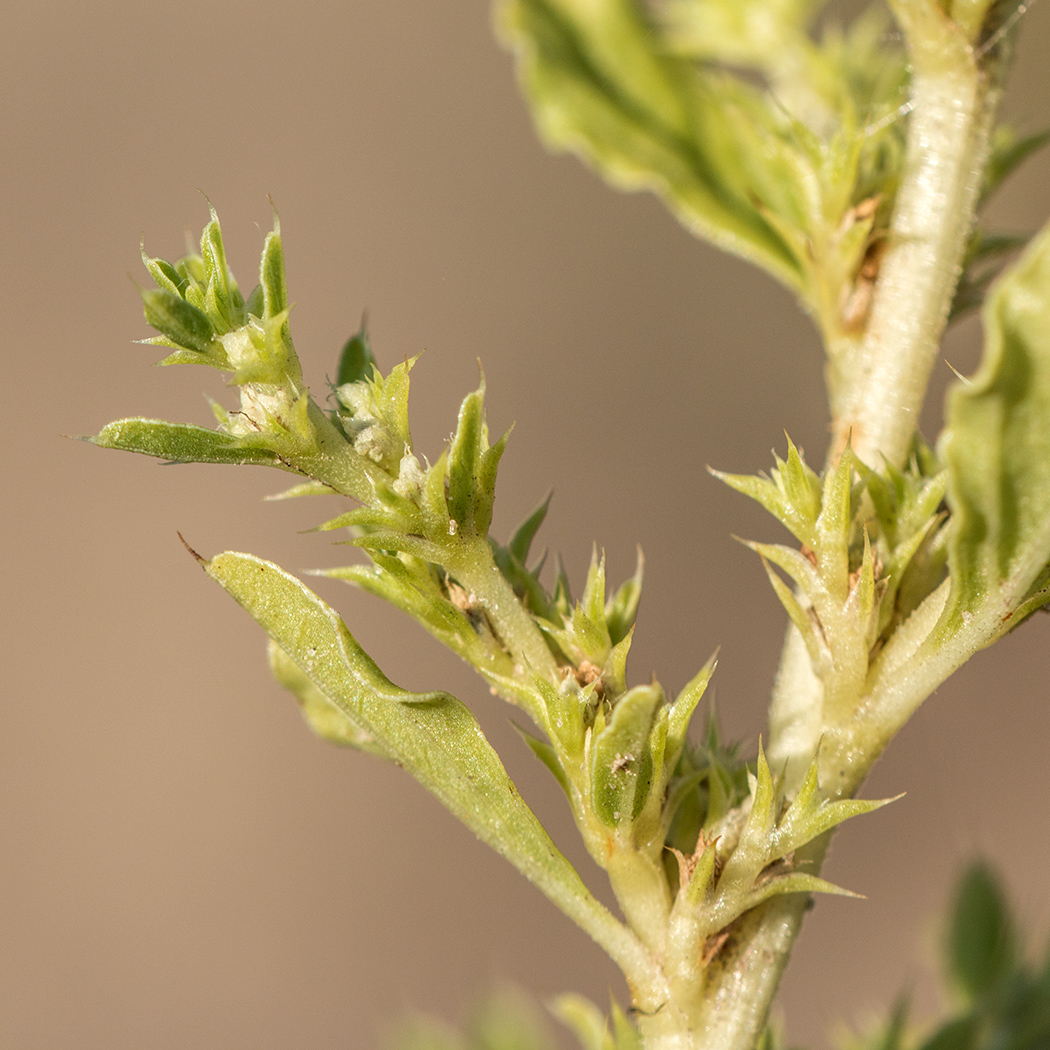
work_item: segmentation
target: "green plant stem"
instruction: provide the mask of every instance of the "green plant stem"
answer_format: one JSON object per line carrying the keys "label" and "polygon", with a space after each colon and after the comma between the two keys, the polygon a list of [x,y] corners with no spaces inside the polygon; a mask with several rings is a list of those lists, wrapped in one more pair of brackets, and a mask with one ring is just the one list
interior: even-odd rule
{"label": "green plant stem", "polygon": [[887,249],[880,270],[869,323],[846,368],[847,390],[833,425],[835,437],[830,454],[837,455],[848,438],[860,459],[878,468],[883,460],[899,468],[907,456],[948,316],[983,177],[993,119],[1001,91],[990,79],[961,31],[938,9],[932,13],[914,0],[898,0],[892,6],[909,35],[913,60],[911,111],[907,152]]}
{"label": "green plant stem", "polygon": [[[962,32],[929,0],[893,0],[894,12],[909,38],[912,58],[912,110],[906,162],[867,331],[843,367],[844,390],[831,392],[836,411],[829,464],[849,440],[863,462],[903,464],[913,437],[973,223],[999,91],[999,78],[990,77]],[[665,1017],[640,1020],[647,1050],[750,1050],[755,1045],[810,900],[805,894],[772,900],[747,917],[707,972],[702,1023],[689,1011],[670,1004]],[[814,673],[797,629],[790,627],[771,702],[769,756],[774,768],[787,768],[787,791],[793,792],[826,731],[823,686]],[[854,792],[891,736],[922,700],[950,673],[945,666],[899,697],[885,727],[869,722],[862,734],[857,726],[827,751],[832,793],[842,796]],[[810,872],[820,871],[829,836],[822,836],[795,857]]]}
{"label": "green plant stem", "polygon": [[[467,591],[484,607],[499,635],[524,676],[529,671],[553,683],[559,682],[557,665],[542,633],[516,596],[512,588],[494,562],[487,540],[478,538],[465,545],[464,549],[449,560],[447,567]],[[536,714],[537,724],[544,728],[544,720],[538,708]]]}

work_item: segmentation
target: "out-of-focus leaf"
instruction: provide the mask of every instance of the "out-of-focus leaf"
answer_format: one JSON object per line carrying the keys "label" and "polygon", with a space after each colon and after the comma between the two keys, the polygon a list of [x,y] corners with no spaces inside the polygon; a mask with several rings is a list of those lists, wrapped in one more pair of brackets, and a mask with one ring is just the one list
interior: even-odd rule
{"label": "out-of-focus leaf", "polygon": [[986,304],[984,314],[985,348],[981,365],[972,379],[955,384],[948,396],[947,423],[939,450],[948,470],[947,498],[953,514],[948,555],[953,590],[936,638],[952,633],[980,609],[993,609],[1006,625],[1050,559],[1050,229],[1047,225],[998,284]]}
{"label": "out-of-focus leaf", "polygon": [[500,6],[503,34],[518,56],[520,75],[541,132],[551,146],[576,152],[592,163],[610,182],[624,189],[652,189],[661,195],[687,228],[767,268],[793,289],[800,285],[798,261],[745,192],[719,171],[719,151],[707,143],[732,132],[732,121],[739,118],[721,105],[717,89],[692,62],[673,56],[658,37],[641,4],[631,0],[611,0],[598,4],[576,0],[505,0]]}
{"label": "out-of-focus leaf", "polygon": [[1004,893],[990,869],[985,864],[974,864],[964,873],[956,892],[956,899],[948,933],[946,949],[948,969],[958,988],[972,1001],[988,995],[1005,980],[1016,963],[1017,953],[1016,938]]}

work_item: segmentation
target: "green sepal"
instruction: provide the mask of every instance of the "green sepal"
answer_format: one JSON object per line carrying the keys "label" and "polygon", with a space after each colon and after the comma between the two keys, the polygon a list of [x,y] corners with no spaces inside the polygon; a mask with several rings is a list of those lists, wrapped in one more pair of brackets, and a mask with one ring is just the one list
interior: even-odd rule
{"label": "green sepal", "polygon": [[663,691],[658,685],[636,686],[618,699],[603,729],[596,721],[594,729],[595,737],[591,745],[591,799],[593,811],[602,823],[611,828],[629,826],[645,807],[654,781],[654,757],[650,739],[657,713],[664,700]]}
{"label": "green sepal", "polygon": [[321,692],[310,679],[277,643],[271,640],[268,647],[270,669],[276,681],[295,696],[304,719],[315,734],[329,742],[374,754],[387,760],[393,760],[393,756],[366,731],[361,726],[350,719]]}
{"label": "green sepal", "polygon": [[210,208],[211,218],[202,231],[200,249],[206,287],[204,291],[204,310],[220,332],[224,333],[242,326],[245,321],[243,300],[234,277],[227,264],[219,220],[214,208]]}
{"label": "green sepal", "polygon": [[483,451],[478,464],[478,479],[474,515],[474,530],[476,535],[486,537],[491,526],[498,466],[507,444],[510,431],[502,435],[496,444]]}
{"label": "green sepal", "polygon": [[1000,619],[985,641],[1013,625],[1010,620],[1041,571],[1050,561],[1050,225],[1046,227],[998,284],[984,308],[985,349],[982,364],[970,381],[956,384],[948,394],[946,428],[941,438],[940,453],[949,471],[947,496],[952,515],[947,555],[953,588],[947,606],[931,641],[933,645],[953,636],[978,610],[995,601]]}
{"label": "green sepal", "polygon": [[595,701],[593,682],[589,687],[581,688],[572,677],[567,678],[558,688],[539,676],[533,676],[533,685],[541,698],[546,717],[545,731],[550,739],[555,742],[560,753],[574,766],[579,766],[582,761],[589,714]]}
{"label": "green sepal", "polygon": [[248,439],[190,424],[180,424],[141,418],[130,418],[109,423],[97,436],[86,439],[101,447],[130,451],[152,456],[171,462],[189,463],[193,462],[262,465],[295,471],[271,450],[252,443]]}
{"label": "green sepal", "polygon": [[546,497],[515,531],[506,548],[522,566],[526,565],[533,540],[546,517],[552,496],[550,492]]}
{"label": "green sepal", "polygon": [[288,296],[283,249],[279,222],[275,214],[273,230],[266,235],[260,266],[260,283],[263,299],[263,319],[274,318],[288,310],[290,306]]}
{"label": "green sepal", "polygon": [[161,258],[149,257],[140,245],[140,253],[143,263],[158,287],[184,299],[187,280],[185,274],[180,274],[176,267]]}
{"label": "green sepal", "polygon": [[644,567],[644,557],[640,546],[637,551],[636,569],[634,575],[622,584],[605,605],[604,616],[611,644],[615,647],[628,636],[636,621],[642,590]]}
{"label": "green sepal", "polygon": [[448,464],[448,508],[451,521],[456,521],[457,529],[463,529],[466,535],[472,534],[475,501],[483,442],[484,419],[483,385],[479,390],[467,395],[460,408],[457,428],[450,449]]}
{"label": "green sepal", "polygon": [[411,693],[393,685],[358,645],[336,613],[300,582],[275,565],[250,555],[227,552],[202,563],[205,571],[248,611],[324,697],[369,736],[484,841],[503,855],[565,912],[588,929],[609,929],[613,919],[591,894],[521,798],[468,708],[446,693]]}
{"label": "green sepal", "polygon": [[716,842],[706,843],[698,858],[694,856],[694,860],[687,884],[680,888],[684,905],[691,909],[695,909],[701,906],[714,878],[717,856]]}
{"label": "green sepal", "polygon": [[583,593],[574,613],[572,627],[580,645],[589,655],[603,653],[611,646],[611,640],[605,618],[605,589],[606,579],[604,550],[600,555],[594,546],[586,579]]}
{"label": "green sepal", "polygon": [[209,351],[216,336],[216,331],[210,319],[200,310],[174,292],[164,288],[141,290],[145,318],[148,324],[164,335],[175,346],[200,354]]}
{"label": "green sepal", "polygon": [[844,589],[849,571],[848,545],[853,512],[863,486],[863,479],[858,487],[853,484],[855,459],[848,442],[837,463],[825,473],[823,480],[820,512],[815,523],[815,541],[814,548],[817,553],[819,569],[825,579],[841,583]]}
{"label": "green sepal", "polygon": [[686,743],[689,726],[696,709],[705,692],[717,665],[717,651],[678,694],[669,710],[665,760],[668,771],[675,770]]}
{"label": "green sepal", "polygon": [[379,465],[388,476],[398,480],[405,457],[409,455],[412,446],[408,414],[410,372],[417,358],[411,358],[394,367],[385,378],[376,368],[371,368],[371,376],[339,385],[333,391],[338,404],[334,418],[359,455]]}
{"label": "green sepal", "polygon": [[614,698],[626,691],[626,665],[633,639],[634,627],[632,626],[625,637],[612,647],[602,668],[601,680],[607,696]]}
{"label": "green sepal", "polygon": [[258,283],[245,300],[245,312],[248,317],[262,318],[265,311],[263,286]]}
{"label": "green sepal", "polygon": [[370,378],[377,369],[376,360],[371,347],[367,327],[367,316],[362,316],[358,331],[346,341],[341,351],[337,371],[336,386],[357,382]]}

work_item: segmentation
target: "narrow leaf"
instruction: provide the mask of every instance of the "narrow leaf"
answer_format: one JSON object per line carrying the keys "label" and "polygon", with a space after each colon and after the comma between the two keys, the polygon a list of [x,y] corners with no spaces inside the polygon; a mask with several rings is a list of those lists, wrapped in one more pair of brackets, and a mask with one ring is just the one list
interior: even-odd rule
{"label": "narrow leaf", "polygon": [[947,953],[950,972],[959,987],[971,1001],[984,997],[1009,975],[1016,961],[1017,947],[1016,938],[1005,897],[1001,887],[989,868],[982,864],[974,864],[964,874],[957,889],[954,911],[948,934]]}
{"label": "narrow leaf", "polygon": [[186,463],[190,462],[263,465],[291,470],[269,449],[247,444],[244,438],[190,424],[177,424],[164,421],[139,418],[130,418],[109,423],[97,436],[87,439],[100,447],[119,449],[154,456],[167,461]]}
{"label": "narrow leaf", "polygon": [[370,345],[367,328],[367,317],[362,317],[359,329],[343,346],[337,371],[336,385],[339,386],[371,378],[376,361]]}
{"label": "narrow leaf", "polygon": [[468,708],[446,693],[410,693],[392,684],[358,645],[336,613],[299,581],[275,565],[250,555],[228,552],[203,563],[206,572],[242,605],[321,693],[363,731],[369,735],[479,837],[503,855],[607,949],[616,949],[622,927],[592,896],[572,866],[558,850],[517,791]]}
{"label": "narrow leaf", "polygon": [[970,381],[957,383],[948,395],[946,428],[941,440],[941,453],[948,469],[948,501],[953,513],[948,553],[953,592],[941,623],[947,632],[988,601],[996,601],[1003,617],[1009,617],[1024,598],[1031,584],[1050,560],[1050,228],[1048,224],[993,291],[984,310],[985,350],[981,366]]}
{"label": "narrow leaf", "polygon": [[390,761],[394,757],[358,724],[348,718],[342,710],[328,700],[299,667],[274,641],[269,644],[270,669],[276,681],[292,693],[298,702],[303,716],[310,727],[319,737],[337,745],[350,747],[371,753]]}

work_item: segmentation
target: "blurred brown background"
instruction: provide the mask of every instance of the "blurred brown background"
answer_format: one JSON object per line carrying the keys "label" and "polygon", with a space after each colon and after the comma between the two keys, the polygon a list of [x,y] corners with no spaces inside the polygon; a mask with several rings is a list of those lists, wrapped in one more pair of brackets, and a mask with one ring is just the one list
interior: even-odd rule
{"label": "blurred brown background", "polygon": [[[64,440],[131,413],[209,422],[204,395],[226,396],[214,372],[155,368],[130,274],[144,281],[137,248],[174,258],[207,218],[204,191],[220,211],[233,268],[250,289],[273,195],[284,227],[297,347],[316,391],[366,307],[381,366],[427,349],[414,374],[416,445],[435,456],[483,359],[495,431],[518,421],[502,469],[496,531],[503,536],[552,486],[556,497],[542,537],[581,581],[593,539],[604,545],[616,580],[631,573],[636,542],[647,552],[646,591],[632,668],[677,690],[719,644],[716,696],[727,731],[755,746],[784,623],[757,560],[729,536],[776,537],[775,523],[705,474],[706,463],[741,472],[767,468],[785,429],[820,461],[827,430],[815,333],[784,292],[757,272],[690,239],[651,197],[614,194],[572,159],[549,157],[537,143],[483,3],[156,3],[39,1],[5,7],[0,139],[6,451],[2,459],[5,683],[0,759],[0,1040],[2,1048],[369,1048],[386,1021],[410,1006],[460,1017],[476,993],[507,979],[545,996],[575,988],[601,1001],[623,989],[597,948],[397,769],[316,742],[267,674],[261,633],[196,567],[175,537],[178,528],[198,550],[248,549],[295,570],[337,563],[347,550],[303,531],[328,515],[320,502],[260,503],[288,479],[260,471],[168,466]],[[1048,620],[1041,618],[970,665],[932,699],[878,767],[866,792],[908,797],[839,835],[827,873],[869,900],[822,899],[808,923],[780,1001],[792,1038],[819,1045],[836,1022],[856,1022],[909,986],[927,1009],[938,913],[958,866],[977,851],[997,858],[1034,936],[1044,937],[1050,915]],[[555,787],[508,727],[508,711],[422,632],[365,595],[322,583],[364,645],[399,683],[450,690],[470,703],[555,836],[592,880]],[[1046,121],[1050,6],[1037,5],[1028,18],[1009,109],[1031,130]],[[1003,225],[1032,229],[1047,214],[1047,156],[1015,178],[997,209]],[[976,363],[976,326],[954,330],[945,355],[964,372]],[[935,434],[941,395],[934,393],[926,433]]]}

